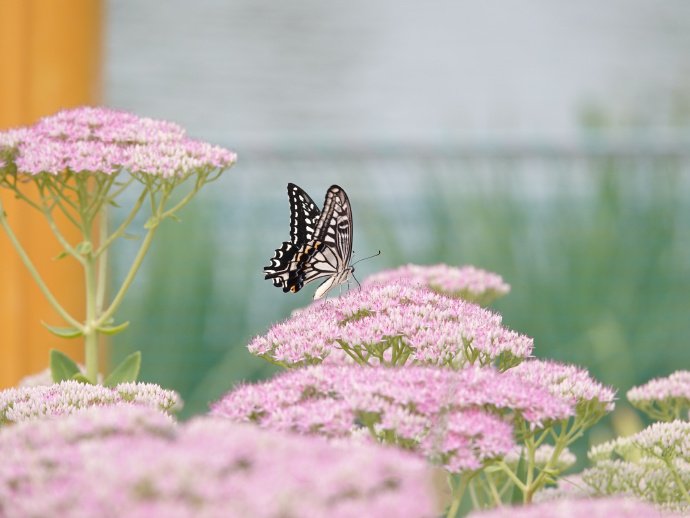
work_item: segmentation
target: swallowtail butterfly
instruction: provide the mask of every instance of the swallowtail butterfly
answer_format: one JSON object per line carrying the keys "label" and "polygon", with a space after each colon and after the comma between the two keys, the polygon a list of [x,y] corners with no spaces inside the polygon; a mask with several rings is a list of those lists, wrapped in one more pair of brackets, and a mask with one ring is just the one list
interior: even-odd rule
{"label": "swallowtail butterfly", "polygon": [[291,210],[290,233],[291,240],[284,242],[271,259],[271,264],[265,267],[265,279],[271,279],[275,287],[281,287],[283,291],[296,293],[306,284],[319,278],[326,277],[325,281],[316,290],[314,300],[319,299],[334,287],[347,282],[354,269],[350,264],[352,253],[352,213],[349,200],[344,190],[336,185],[332,185],[327,191],[323,208],[319,209],[307,193],[295,184],[289,183],[287,187]]}

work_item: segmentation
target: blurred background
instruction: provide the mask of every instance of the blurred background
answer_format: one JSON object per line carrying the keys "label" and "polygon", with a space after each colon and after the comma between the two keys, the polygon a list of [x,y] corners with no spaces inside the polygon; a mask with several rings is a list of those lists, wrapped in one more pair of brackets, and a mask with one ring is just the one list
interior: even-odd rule
{"label": "blurred background", "polygon": [[[348,191],[354,210],[355,258],[382,251],[381,256],[357,265],[358,276],[407,263],[473,265],[497,272],[512,286],[512,293],[493,305],[510,327],[535,338],[535,355],[585,365],[597,378],[618,388],[621,400],[630,386],[690,366],[690,4],[683,0],[659,2],[636,0],[553,2],[355,0],[339,3],[299,0],[280,4],[264,0],[139,2],[122,0],[103,2],[102,101],[110,107],[178,122],[193,136],[236,150],[240,161],[184,210],[181,222],[164,224],[121,312],[132,326],[112,341],[113,362],[134,350],[143,350],[142,378],[179,390],[186,402],[185,417],[197,413],[239,381],[269,377],[273,369],[246,353],[247,341],[311,300],[313,287],[288,296],[263,279],[262,268],[290,230],[286,183],[295,182],[320,202],[328,186],[336,182]],[[616,414],[591,432],[594,443],[639,425],[623,403]],[[114,259],[113,278],[119,283],[134,253],[136,242],[122,246]]]}

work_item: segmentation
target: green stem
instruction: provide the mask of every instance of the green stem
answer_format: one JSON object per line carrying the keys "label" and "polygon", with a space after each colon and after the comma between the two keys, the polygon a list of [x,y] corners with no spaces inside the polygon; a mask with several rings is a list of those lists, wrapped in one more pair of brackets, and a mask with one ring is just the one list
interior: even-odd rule
{"label": "green stem", "polygon": [[107,309],[103,312],[95,323],[98,328],[111,318],[123,300],[125,294],[132,283],[137,272],[140,267],[149,248],[158,225],[156,224],[149,229],[125,278],[120,288]]}
{"label": "green stem", "polygon": [[88,254],[85,258],[84,266],[86,295],[86,324],[84,332],[85,347],[86,376],[94,385],[98,380],[98,355],[99,357],[98,343],[99,333],[95,322],[97,317],[96,312],[97,298],[96,293],[98,288],[96,278],[96,261],[92,254]]}
{"label": "green stem", "polygon": [[73,327],[80,330],[84,329],[83,325],[70,315],[57,301],[45,283],[16,236],[10,226],[1,200],[0,201],[0,223],[7,234],[12,244],[17,251],[22,261],[25,265],[36,282],[39,288],[51,305],[62,318]]}
{"label": "green stem", "polygon": [[135,203],[133,208],[125,219],[110,236],[101,234],[101,239],[99,247],[95,253],[97,257],[103,253],[105,253],[112,242],[121,237],[134,219],[146,199],[147,192],[145,189]]}
{"label": "green stem", "polygon": [[452,495],[452,500],[447,513],[446,514],[446,518],[455,518],[458,512],[469,481],[471,477],[465,475],[461,475],[460,480],[457,486],[453,488]]}
{"label": "green stem", "polygon": [[75,210],[77,210],[77,205],[70,201],[68,197],[62,194],[62,192],[56,189],[56,187],[49,182],[43,184],[46,190],[50,191],[55,207],[59,208],[65,217],[76,227],[81,229],[81,225],[63,203],[63,202],[68,204]]}
{"label": "green stem", "polygon": [[206,179],[207,173],[200,173],[196,181],[194,188],[185,196],[174,206],[161,214],[161,219],[169,217],[189,203],[191,200],[197,193],[204,184]]}
{"label": "green stem", "polygon": [[485,471],[484,476],[487,482],[487,487],[489,488],[489,492],[492,497],[494,501],[496,506],[502,505],[502,501],[492,477],[487,473]]}
{"label": "green stem", "polygon": [[668,467],[672,473],[677,484],[680,489],[682,490],[684,499],[690,504],[690,494],[688,490],[682,480],[675,467],[669,459],[664,459]]}
{"label": "green stem", "polygon": [[[545,465],[534,479],[528,478],[527,486],[524,492],[524,503],[531,503],[533,497],[536,491],[540,489],[543,485],[547,476],[552,473],[560,455],[570,442],[571,432],[567,432],[567,420],[561,423],[561,430],[555,442],[553,451],[551,456]],[[534,452],[530,451],[530,466],[534,466],[534,455],[536,448]]]}
{"label": "green stem", "polygon": [[519,479],[506,463],[502,460],[497,462],[497,464],[506,475],[523,493],[527,490],[527,486]]}
{"label": "green stem", "polygon": [[[119,186],[110,194],[110,200],[114,200],[132,184],[135,179],[134,175],[129,175],[129,178],[123,182],[115,184]],[[114,174],[119,177],[121,170]]]}
{"label": "green stem", "polygon": [[[108,255],[108,249],[103,249],[101,254],[95,253],[94,256],[97,260],[98,267],[96,284],[97,282],[96,295],[96,312],[98,316],[102,313],[105,300],[107,285]],[[104,206],[100,216],[99,227],[99,243],[103,243],[106,239],[108,234],[108,226],[107,207]],[[98,250],[102,250],[100,246]]]}
{"label": "green stem", "polygon": [[47,206],[44,201],[43,209],[43,213],[53,233],[64,250],[81,263],[84,264],[84,258],[66,239],[58,227],[52,215],[51,208]]}
{"label": "green stem", "polygon": [[90,219],[93,220],[100,212],[107,200],[109,199],[108,192],[112,186],[115,180],[115,176],[109,176],[104,179],[97,175],[95,178],[96,183],[93,194],[92,193],[93,200],[91,204],[87,209]]}

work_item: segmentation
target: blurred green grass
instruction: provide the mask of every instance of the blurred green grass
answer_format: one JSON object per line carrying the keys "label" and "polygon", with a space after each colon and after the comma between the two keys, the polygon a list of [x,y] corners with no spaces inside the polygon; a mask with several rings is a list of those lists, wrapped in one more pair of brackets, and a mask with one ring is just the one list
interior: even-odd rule
{"label": "blurred green grass", "polygon": [[[383,175],[372,185],[372,172],[391,169],[390,165],[375,163],[335,164],[325,175],[347,188],[355,209],[355,248],[364,254],[381,249],[382,257],[358,265],[358,274],[408,263],[473,264],[499,273],[512,285],[512,292],[494,305],[510,327],[535,338],[535,356],[582,364],[598,379],[617,388],[622,401],[629,387],[690,365],[690,318],[690,211],[687,163],[673,159],[641,160],[601,156],[582,161],[542,160],[517,166],[514,160],[469,161],[463,160],[421,161],[399,178]],[[206,192],[182,214],[182,222],[163,226],[121,316],[133,322],[129,330],[113,339],[113,362],[134,350],[143,350],[142,378],[178,390],[186,402],[183,418],[206,411],[210,403],[238,382],[270,376],[276,369],[246,353],[246,343],[295,308],[309,303],[313,289],[294,296],[285,295],[263,280],[262,269],[274,249],[288,234],[288,205],[283,186],[291,179],[311,191],[313,177],[303,176],[301,164],[272,164],[260,175],[261,163],[230,171],[215,191]],[[609,418],[592,432],[597,442],[630,425]],[[126,259],[126,252],[114,259],[116,279]],[[279,179],[268,172],[282,168],[295,176]],[[361,174],[343,173],[348,167],[361,168]],[[233,175],[246,175],[243,183]],[[580,458],[587,444],[581,442]]]}

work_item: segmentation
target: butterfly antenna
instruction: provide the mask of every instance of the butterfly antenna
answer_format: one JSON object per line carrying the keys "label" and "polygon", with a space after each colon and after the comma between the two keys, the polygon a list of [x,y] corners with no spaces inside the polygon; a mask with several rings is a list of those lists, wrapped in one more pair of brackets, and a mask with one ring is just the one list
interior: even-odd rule
{"label": "butterfly antenna", "polygon": [[378,256],[381,255],[381,251],[379,250],[377,253],[367,257],[365,257],[356,261],[349,266],[353,266],[362,261],[370,259]]}

